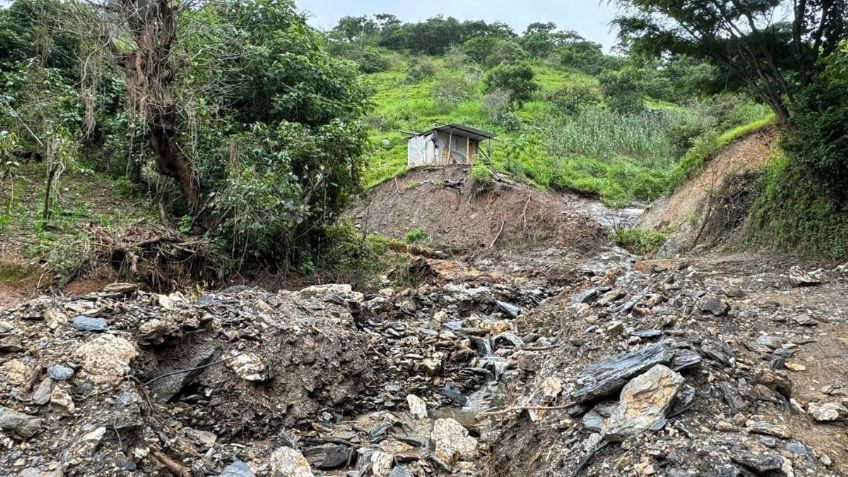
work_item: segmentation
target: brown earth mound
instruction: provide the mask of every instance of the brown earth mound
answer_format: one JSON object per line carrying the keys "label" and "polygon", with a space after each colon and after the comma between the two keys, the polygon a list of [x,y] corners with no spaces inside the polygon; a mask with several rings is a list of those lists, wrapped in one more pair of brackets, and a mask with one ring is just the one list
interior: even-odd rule
{"label": "brown earth mound", "polygon": [[355,205],[349,213],[357,225],[370,233],[404,239],[410,230],[423,229],[439,246],[454,250],[525,249],[544,246],[573,249],[585,253],[595,251],[608,241],[602,227],[590,216],[576,211],[566,197],[542,192],[526,185],[503,181],[498,181],[486,191],[475,191],[467,166],[452,166],[437,168],[419,168],[373,189],[367,199]]}
{"label": "brown earth mound", "polygon": [[[708,242],[714,246],[718,237],[732,235],[733,229],[742,223],[737,218],[740,206],[746,212],[749,198],[750,187],[768,162],[777,138],[777,130],[770,129],[748,135],[731,144],[707,163],[704,168],[670,195],[653,202],[636,223],[637,227],[673,232],[659,254],[665,256],[670,256]],[[730,216],[721,215],[723,211],[729,212]],[[722,226],[731,227],[716,230]]]}

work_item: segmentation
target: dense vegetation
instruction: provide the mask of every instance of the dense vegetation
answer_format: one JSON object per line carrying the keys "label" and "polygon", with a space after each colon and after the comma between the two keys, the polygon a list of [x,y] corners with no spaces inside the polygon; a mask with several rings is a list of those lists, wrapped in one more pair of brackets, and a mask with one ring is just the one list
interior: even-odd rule
{"label": "dense vegetation", "polygon": [[[694,145],[738,127],[769,120],[769,110],[738,93],[718,93],[713,84],[714,70],[709,64],[682,57],[673,61],[606,55],[600,46],[572,32],[559,31],[553,23],[533,23],[519,36],[500,23],[482,29],[483,22],[458,22],[453,19],[434,18],[417,24],[403,24],[379,14],[375,17],[345,18],[328,35],[330,51],[359,63],[374,94],[375,109],[367,116],[377,146],[366,156],[365,185],[371,186],[406,171],[406,131],[423,130],[440,123],[459,122],[490,130],[499,135],[484,159],[489,166],[525,178],[539,186],[594,195],[615,206],[658,198],[680,172],[672,172],[683,154]],[[481,32],[460,44],[428,37],[427,43],[412,32],[440,27],[446,23]],[[397,38],[409,35],[402,43]]]}
{"label": "dense vegetation", "polygon": [[[344,18],[328,33],[310,28],[292,0],[187,2],[16,0],[0,10],[0,179],[7,203],[0,215],[0,231],[10,224],[49,230],[68,212],[61,177],[84,174],[119,183],[144,203],[141,216],[157,210],[160,222],[205,240],[235,264],[257,263],[312,272],[350,256],[374,253],[337,219],[357,193],[406,171],[406,131],[424,130],[438,123],[461,122],[499,134],[472,172],[475,188],[490,188],[496,170],[522,178],[539,187],[593,195],[614,206],[653,200],[685,180],[726,143],[777,120],[785,133],[782,153],[765,176],[752,213],[752,240],[803,248],[807,253],[835,257],[847,256],[848,218],[846,139],[848,68],[844,4],[830,0],[740,2],[619,0],[622,49],[607,55],[600,45],[548,22],[532,23],[520,34],[504,24],[439,17],[411,24],[389,14]],[[41,198],[21,214],[22,175],[42,175]],[[658,238],[622,237],[653,249]],[[777,11],[790,12],[788,21],[775,20]]]}

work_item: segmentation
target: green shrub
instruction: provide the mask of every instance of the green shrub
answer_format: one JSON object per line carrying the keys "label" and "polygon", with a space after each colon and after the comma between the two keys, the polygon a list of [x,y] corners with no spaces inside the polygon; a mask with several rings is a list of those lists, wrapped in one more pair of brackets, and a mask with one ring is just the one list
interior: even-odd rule
{"label": "green shrub", "polygon": [[602,98],[600,90],[594,86],[581,83],[575,84],[568,84],[546,95],[546,99],[555,105],[561,111],[570,114],[574,114],[597,105],[601,102]]}
{"label": "green shrub", "polygon": [[631,228],[612,229],[612,239],[616,244],[637,255],[652,255],[660,248],[667,238],[667,234],[650,229]]}
{"label": "green shrub", "polygon": [[532,68],[529,64],[523,63],[521,64],[502,64],[490,70],[485,76],[483,81],[484,93],[491,93],[500,90],[508,92],[512,101],[520,105],[531,99],[534,92],[540,87],[533,81],[535,74]]}
{"label": "green shrub", "polygon": [[472,186],[477,191],[481,191],[489,189],[495,182],[494,175],[490,168],[481,162],[477,162],[472,166],[471,172]]}
{"label": "green shrub", "polygon": [[408,230],[405,235],[405,239],[407,243],[415,245],[426,244],[432,243],[433,237],[422,228],[420,227],[415,227]]}
{"label": "green shrub", "polygon": [[477,84],[467,75],[458,76],[454,74],[443,74],[438,75],[437,83],[434,88],[434,95],[437,101],[444,106],[452,106],[464,101],[468,100],[473,97],[476,91]]}
{"label": "green shrub", "polygon": [[409,63],[406,70],[406,81],[409,83],[416,83],[435,76],[437,69],[433,61],[425,57],[414,57]]}
{"label": "green shrub", "polygon": [[638,74],[631,69],[621,69],[623,70],[609,72],[602,74],[599,78],[606,103],[614,111],[621,113],[637,113],[642,111],[646,108],[644,103],[645,95],[644,86],[636,75]]}
{"label": "green shrub", "polygon": [[750,213],[750,224],[747,230],[749,243],[775,248],[805,257],[835,260],[844,260],[848,255],[848,208],[843,192],[835,191],[825,185],[793,158],[779,150],[775,154],[760,182]]}

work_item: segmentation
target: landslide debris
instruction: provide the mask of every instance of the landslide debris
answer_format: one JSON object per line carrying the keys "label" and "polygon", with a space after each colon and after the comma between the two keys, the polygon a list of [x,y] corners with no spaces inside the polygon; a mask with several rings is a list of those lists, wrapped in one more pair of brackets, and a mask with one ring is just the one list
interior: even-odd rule
{"label": "landslide debris", "polygon": [[[800,361],[818,341],[843,328],[819,329],[841,318],[847,283],[845,268],[809,271],[773,260],[747,261],[742,264],[706,258],[693,263],[684,260],[651,262],[594,277],[588,288],[565,293],[519,319],[519,326],[536,326],[557,336],[559,346],[548,355],[532,357],[509,384],[505,410],[484,414],[493,432],[485,439],[492,447],[487,469],[488,475],[609,475],[728,476],[759,475],[813,476],[842,475],[848,467],[844,444],[845,406],[837,396],[844,374],[809,376],[809,367],[819,364],[812,356]],[[810,384],[832,383],[820,392],[809,392]],[[817,286],[818,297],[811,295],[804,286]]]}
{"label": "landslide debris", "polygon": [[433,270],[429,281],[414,289],[385,289],[375,293],[359,293],[347,285],[325,285],[275,293],[241,286],[190,297],[180,293],[104,292],[74,297],[40,297],[0,313],[0,470],[0,475],[56,476],[61,475],[281,475],[442,475],[457,468],[469,475],[480,475],[480,431],[469,410],[510,368],[510,355],[554,346],[551,337],[517,328],[514,321],[563,289],[542,279],[512,278],[506,282],[468,266],[446,267],[444,261],[421,259],[416,266]]}

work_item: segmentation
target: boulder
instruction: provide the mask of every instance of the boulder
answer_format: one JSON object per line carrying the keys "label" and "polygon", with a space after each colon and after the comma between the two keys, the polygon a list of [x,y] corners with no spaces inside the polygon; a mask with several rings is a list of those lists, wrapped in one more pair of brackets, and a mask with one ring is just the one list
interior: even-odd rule
{"label": "boulder", "polygon": [[298,451],[289,447],[281,447],[274,451],[270,458],[271,474],[272,477],[315,477],[306,458]]}
{"label": "boulder", "polygon": [[813,286],[821,284],[823,282],[820,276],[814,272],[807,272],[803,270],[798,266],[792,266],[789,272],[789,280],[792,285],[796,287],[809,286]]}
{"label": "boulder", "polygon": [[430,437],[434,444],[436,458],[447,464],[452,465],[461,460],[472,460],[476,458],[478,453],[477,450],[478,443],[476,439],[469,436],[468,432],[460,423],[453,419],[449,418],[442,418],[435,421]]}
{"label": "boulder", "polygon": [[41,430],[42,423],[42,419],[18,412],[12,409],[0,406],[0,429],[28,438],[33,436]]}
{"label": "boulder", "polygon": [[710,294],[706,294],[698,303],[698,309],[705,313],[709,313],[715,316],[721,316],[725,314],[729,311],[730,307],[726,302],[716,295]]}
{"label": "boulder", "polygon": [[659,422],[665,420],[666,412],[672,404],[681,386],[686,381],[682,376],[663,365],[656,365],[645,373],[633,379],[622,389],[619,404],[610,417],[604,421],[602,432],[608,440],[619,441],[647,430]]}
{"label": "boulder", "polygon": [[129,340],[109,334],[94,337],[75,350],[75,356],[80,358],[82,366],[81,376],[95,384],[117,384],[130,370],[129,364],[139,354],[136,348]]}
{"label": "boulder", "polygon": [[409,394],[406,398],[408,404],[410,409],[410,414],[416,419],[426,419],[428,416],[427,409],[427,405],[425,401],[419,397],[413,394]]}
{"label": "boulder", "polygon": [[269,377],[268,371],[266,366],[258,355],[251,353],[242,353],[234,356],[226,362],[227,366],[237,375],[244,380],[259,382],[267,380]]}
{"label": "boulder", "polygon": [[617,392],[634,376],[658,364],[665,364],[670,362],[674,355],[674,350],[663,344],[653,344],[641,348],[633,352],[621,354],[595,363],[583,369],[578,375],[578,386],[573,395],[574,400],[579,403],[591,401]]}

